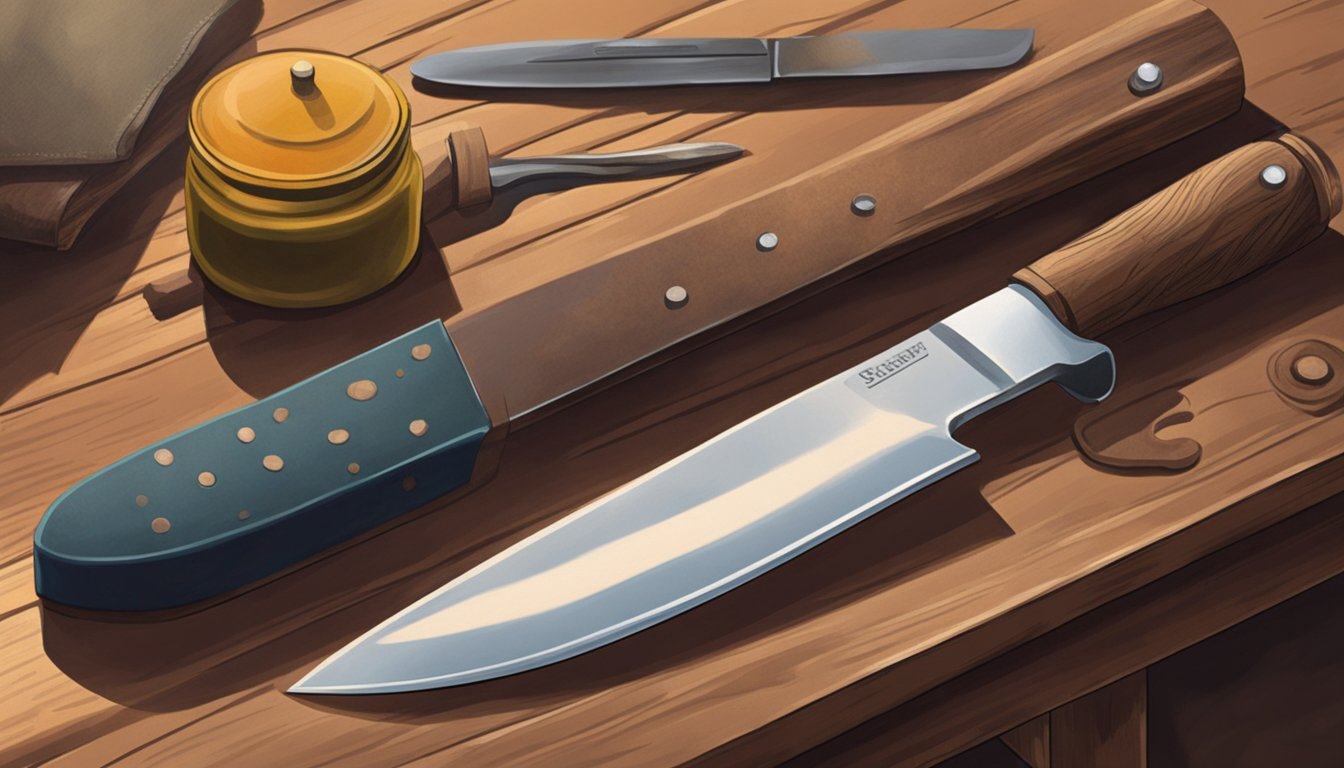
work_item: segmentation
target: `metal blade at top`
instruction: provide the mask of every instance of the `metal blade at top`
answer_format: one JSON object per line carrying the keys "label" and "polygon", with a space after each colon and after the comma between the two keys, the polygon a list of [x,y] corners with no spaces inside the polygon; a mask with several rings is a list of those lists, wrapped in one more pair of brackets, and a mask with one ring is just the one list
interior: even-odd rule
{"label": "metal blade at top", "polygon": [[770,53],[766,40],[747,38],[690,38],[670,39],[557,40],[519,42],[466,48],[436,54],[414,62],[410,70],[415,77],[442,84],[475,87],[544,88],[608,88],[754,82],[767,82],[772,78]]}
{"label": "metal blade at top", "polygon": [[1032,49],[1034,29],[993,30],[948,28],[942,29],[863,31],[823,36],[784,38],[774,41],[774,73],[779,77],[821,77],[925,73],[999,68],[1017,63]]}
{"label": "metal blade at top", "polygon": [[865,31],[819,36],[772,39],[748,38],[655,38],[531,41],[472,47],[436,54],[417,61],[410,67],[413,76],[436,83],[472,87],[546,88],[604,88],[766,82],[778,77],[859,76],[982,69],[1008,66],[1021,60],[1032,48],[1032,29],[988,30],[940,29]]}
{"label": "metal blade at top", "polygon": [[639,631],[726,592],[848,528],[895,501],[976,460],[978,454],[951,438],[951,431],[968,418],[1044,382],[1056,379],[1079,398],[1097,401],[1110,392],[1114,367],[1107,347],[1071,335],[1029,290],[1010,286],[886,352],[765,411],[507,549],[410,606],[329,658],[290,690],[301,693],[353,694],[407,691],[477,682],[560,661]]}

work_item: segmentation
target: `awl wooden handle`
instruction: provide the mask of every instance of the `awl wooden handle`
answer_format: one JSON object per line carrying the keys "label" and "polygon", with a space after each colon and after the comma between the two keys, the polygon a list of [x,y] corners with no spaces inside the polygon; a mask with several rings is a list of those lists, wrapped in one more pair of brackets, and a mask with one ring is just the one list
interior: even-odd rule
{"label": "awl wooden handle", "polygon": [[1063,323],[1082,336],[1093,337],[1130,320],[1222,286],[1280,259],[1318,236],[1341,209],[1340,175],[1320,148],[1290,133],[1275,140],[1249,144],[1205,166],[1096,229],[1014,274],[1013,279],[1039,294]]}

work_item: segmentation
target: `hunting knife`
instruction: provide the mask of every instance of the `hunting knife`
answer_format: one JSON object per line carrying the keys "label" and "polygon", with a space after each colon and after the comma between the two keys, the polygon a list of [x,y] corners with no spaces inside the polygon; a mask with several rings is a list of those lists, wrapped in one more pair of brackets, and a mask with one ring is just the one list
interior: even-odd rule
{"label": "hunting knife", "polygon": [[1091,339],[1131,319],[1220,287],[1279,259],[1318,236],[1340,207],[1340,179],[1322,152],[1293,135],[1245,146],[1215,161],[1097,229],[1013,274],[1013,283],[885,351],[749,419],[492,557],[385,621],[327,659],[289,690],[317,694],[377,694],[475,683],[557,662],[633,634],[733,589],[978,459],[978,452],[954,439],[955,430],[970,419],[1051,380],[1084,403],[1103,400],[1113,388],[1114,364],[1110,348]]}

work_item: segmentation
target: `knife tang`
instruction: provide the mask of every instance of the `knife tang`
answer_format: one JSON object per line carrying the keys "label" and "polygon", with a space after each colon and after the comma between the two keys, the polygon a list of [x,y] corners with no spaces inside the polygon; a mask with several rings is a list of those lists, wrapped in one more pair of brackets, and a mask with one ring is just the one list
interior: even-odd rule
{"label": "knife tang", "polygon": [[1207,165],[1112,220],[1016,273],[1012,278],[1035,291],[1067,327],[1084,337],[1094,337],[1127,321],[1212,290],[1277,261],[1318,236],[1341,209],[1340,177],[1324,152],[1306,140],[1289,133],[1277,140],[1249,144]]}

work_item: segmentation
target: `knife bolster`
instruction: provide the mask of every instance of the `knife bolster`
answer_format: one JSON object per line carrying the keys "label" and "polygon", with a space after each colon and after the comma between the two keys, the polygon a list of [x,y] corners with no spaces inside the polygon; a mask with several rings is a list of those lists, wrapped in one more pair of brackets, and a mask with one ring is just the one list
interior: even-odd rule
{"label": "knife bolster", "polygon": [[387,522],[468,482],[490,421],[442,323],[435,321],[278,393],[152,445],[81,481],[51,504],[33,537],[37,594],[56,603],[99,610],[138,611],[171,608],[222,594],[266,577]]}

